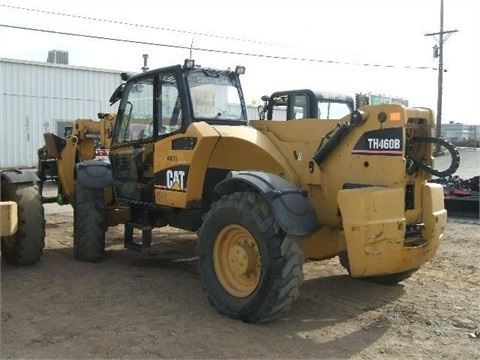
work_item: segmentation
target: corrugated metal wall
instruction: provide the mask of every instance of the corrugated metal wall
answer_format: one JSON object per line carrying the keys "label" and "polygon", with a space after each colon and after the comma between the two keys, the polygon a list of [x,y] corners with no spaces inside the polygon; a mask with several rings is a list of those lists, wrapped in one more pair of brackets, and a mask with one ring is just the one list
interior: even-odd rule
{"label": "corrugated metal wall", "polygon": [[57,133],[59,127],[65,123],[71,123],[78,118],[86,118],[97,119],[97,112],[116,112],[117,103],[111,108],[108,100],[115,89],[121,81],[118,71],[85,68],[46,63],[40,63],[0,58],[0,168],[13,167],[37,167],[37,149],[44,145],[43,133],[48,132]]}

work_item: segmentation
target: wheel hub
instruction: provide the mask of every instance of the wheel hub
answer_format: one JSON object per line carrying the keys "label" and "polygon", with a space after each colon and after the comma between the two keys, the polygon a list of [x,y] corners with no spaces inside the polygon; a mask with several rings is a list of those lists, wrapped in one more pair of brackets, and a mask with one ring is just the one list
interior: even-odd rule
{"label": "wheel hub", "polygon": [[228,258],[228,263],[232,272],[237,275],[248,275],[255,270],[256,260],[256,255],[254,249],[248,243],[244,242],[245,243],[238,243],[231,247],[229,251]]}
{"label": "wheel hub", "polygon": [[240,225],[236,224],[232,224],[223,228],[218,234],[215,240],[213,252],[213,257],[215,272],[220,283],[225,290],[233,296],[240,297],[246,297],[252,294],[255,290],[260,280],[262,269],[262,260],[259,248],[255,239],[247,229]]}

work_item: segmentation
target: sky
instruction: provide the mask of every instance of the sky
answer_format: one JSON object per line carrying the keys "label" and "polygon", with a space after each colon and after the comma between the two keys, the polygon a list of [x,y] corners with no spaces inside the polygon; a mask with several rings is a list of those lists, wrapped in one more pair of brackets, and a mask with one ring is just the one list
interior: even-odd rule
{"label": "sky", "polygon": [[[183,63],[184,59],[191,57],[202,66],[223,69],[244,65],[246,72],[241,79],[247,103],[258,106],[261,96],[280,90],[305,88],[349,94],[368,93],[408,99],[410,106],[428,107],[437,112],[438,83],[438,59],[433,58],[433,46],[438,44],[438,36],[425,36],[440,31],[440,0],[276,0],[221,1],[217,0],[149,1],[71,0],[0,0],[0,58],[45,62],[50,49],[68,51],[70,65],[134,72],[140,72],[144,64],[143,54],[148,54],[149,69]],[[442,123],[480,124],[480,114],[475,110],[480,98],[480,39],[480,0],[444,0],[444,31],[458,30],[444,41],[444,63]],[[83,36],[64,35],[60,33],[78,34]]]}

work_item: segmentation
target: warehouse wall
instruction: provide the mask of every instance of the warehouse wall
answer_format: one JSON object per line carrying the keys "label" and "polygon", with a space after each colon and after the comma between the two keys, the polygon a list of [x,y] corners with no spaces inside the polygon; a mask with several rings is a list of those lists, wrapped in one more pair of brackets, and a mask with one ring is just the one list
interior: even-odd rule
{"label": "warehouse wall", "polygon": [[87,68],[47,63],[41,63],[0,58],[0,168],[11,167],[29,168],[37,166],[37,149],[44,145],[43,133],[48,132],[58,133],[58,129],[62,128],[65,123],[71,124],[76,118],[86,118],[97,119],[97,112],[116,112],[117,103],[111,108],[108,100],[115,89],[121,82],[120,71]]}

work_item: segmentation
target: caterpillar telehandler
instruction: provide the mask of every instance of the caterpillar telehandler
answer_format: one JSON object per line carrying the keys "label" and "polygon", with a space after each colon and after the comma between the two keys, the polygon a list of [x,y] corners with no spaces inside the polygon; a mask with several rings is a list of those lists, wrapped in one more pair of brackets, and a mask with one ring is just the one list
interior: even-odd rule
{"label": "caterpillar telehandler", "polygon": [[[111,96],[111,103],[119,102],[117,114],[99,114],[99,121],[79,119],[74,122],[72,135],[64,139],[45,133],[47,155],[56,158],[61,199],[74,207],[74,258],[83,261],[100,261],[105,255],[105,233],[110,225],[125,224],[125,248],[144,251],[150,247],[152,240],[151,228],[168,225],[198,233],[198,261],[202,286],[210,302],[221,314],[248,322],[257,323],[274,319],[292,306],[302,284],[304,259],[322,260],[337,256],[352,277],[394,284],[408,277],[435,254],[446,225],[442,186],[428,182],[433,164],[432,145],[436,140],[429,137],[433,123],[432,111],[424,108],[406,108],[399,105],[366,106],[357,111],[352,108],[339,118],[308,118],[273,121],[268,97],[265,108],[267,120],[248,120],[244,98],[239,78],[245,68],[238,66],[233,70],[218,70],[196,66],[189,58],[184,64],[153,70],[133,76],[123,74],[124,81]],[[101,147],[109,150],[108,161],[95,160],[95,149]],[[303,105],[316,100],[305,97]]]}
{"label": "caterpillar telehandler", "polygon": [[0,171],[1,184],[0,219],[1,251],[2,259],[12,265],[31,265],[37,263],[40,259],[43,253],[45,242],[45,227],[44,210],[38,186],[40,179],[33,172],[16,169],[4,169]]}

